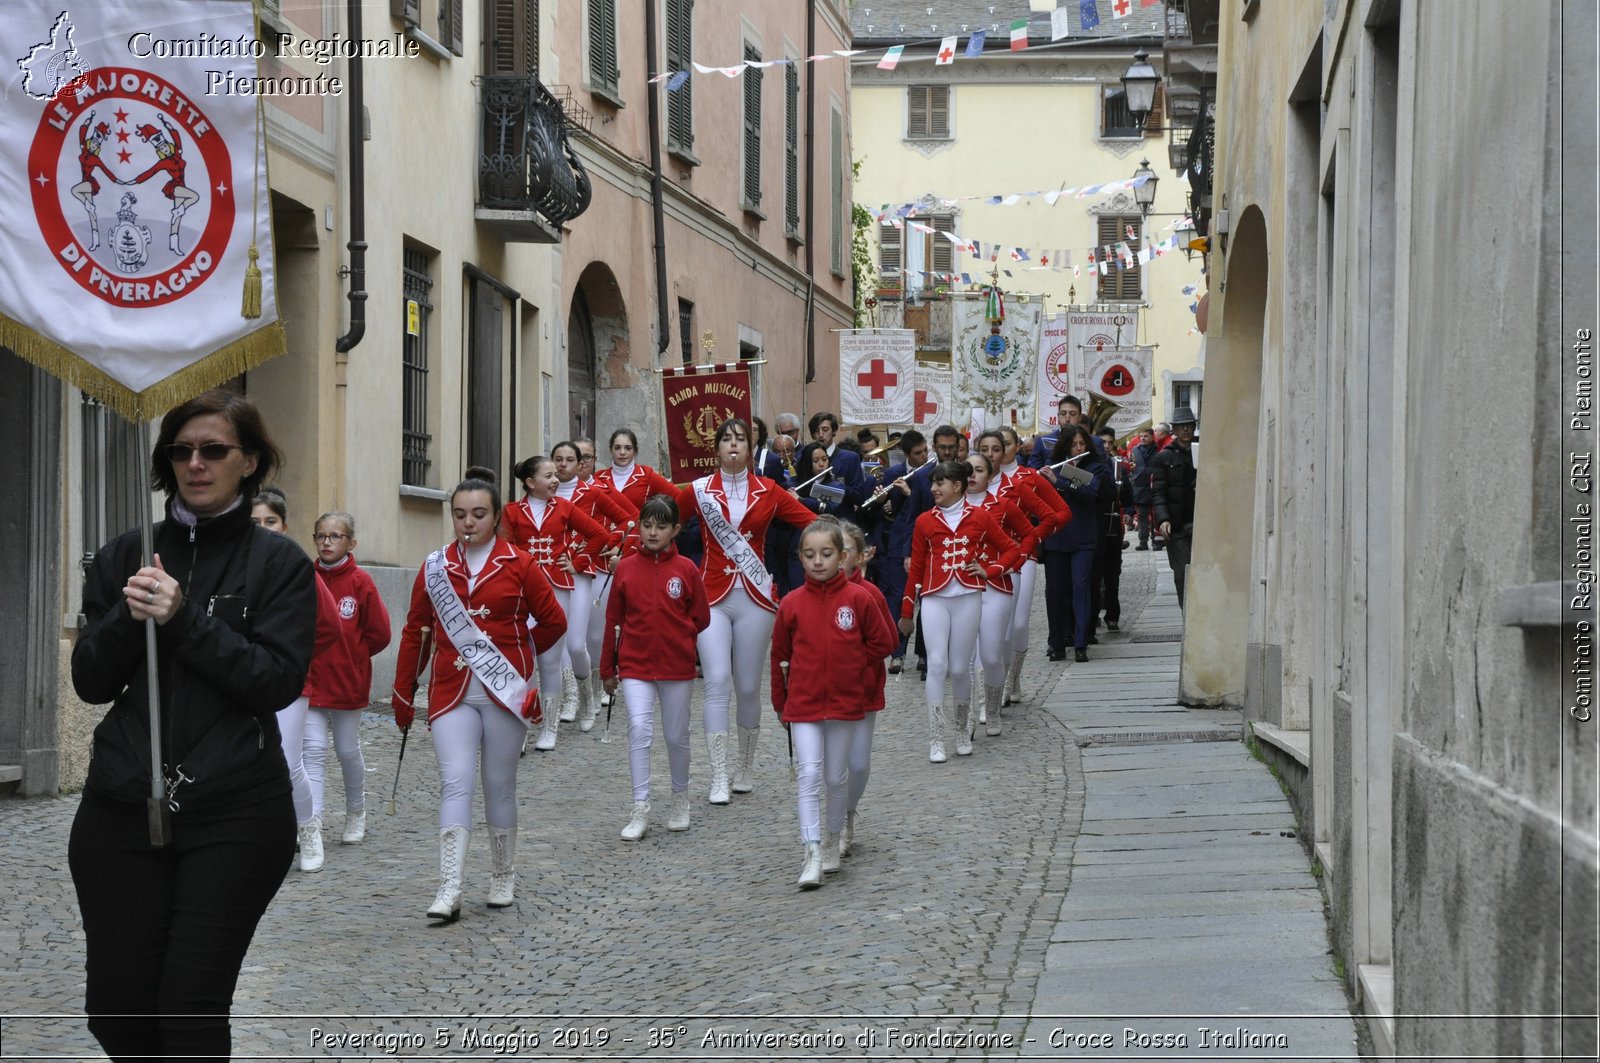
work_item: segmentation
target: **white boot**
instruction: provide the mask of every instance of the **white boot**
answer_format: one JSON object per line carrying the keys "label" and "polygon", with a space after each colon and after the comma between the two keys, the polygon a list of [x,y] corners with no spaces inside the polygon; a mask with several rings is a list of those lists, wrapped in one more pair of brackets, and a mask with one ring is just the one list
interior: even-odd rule
{"label": "white boot", "polygon": [[433,925],[444,925],[456,922],[460,915],[461,881],[464,862],[470,836],[470,830],[464,826],[449,826],[440,831],[440,886],[433,905],[427,910],[427,916],[438,921]]}
{"label": "white boot", "polygon": [[1003,695],[1003,687],[990,687],[985,689],[985,699],[990,707],[986,729],[986,735],[990,737],[1001,736],[1003,729],[1002,713]]}
{"label": "white boot", "polygon": [[840,834],[833,832],[825,832],[821,854],[821,870],[826,874],[837,873],[840,868]]}
{"label": "white boot", "polygon": [[636,841],[643,837],[648,827],[648,817],[651,806],[647,800],[634,803],[631,820],[621,831],[622,840]]}
{"label": "white boot", "polygon": [[852,810],[847,813],[845,827],[839,837],[839,854],[841,859],[849,857],[853,843],[853,837],[857,821],[857,812]]}
{"label": "white boot", "polygon": [[753,789],[754,764],[758,745],[759,729],[741,727],[738,730],[739,753],[732,784],[732,793],[750,793]]}
{"label": "white boot", "polygon": [[713,732],[706,735],[708,754],[711,771],[711,780],[708,799],[711,804],[726,805],[730,800],[729,781],[727,771],[727,732]]}
{"label": "white boot", "polygon": [[353,811],[348,811],[341,840],[343,844],[357,844],[363,841],[366,830],[366,814],[364,808]]}
{"label": "white boot", "polygon": [[577,682],[571,670],[563,670],[561,681],[561,703],[559,718],[561,722],[571,722],[576,719],[578,708],[577,695]]}
{"label": "white boot", "polygon": [[691,820],[690,809],[690,800],[687,791],[674,791],[671,796],[671,812],[668,820],[667,829],[674,832],[685,831],[689,829]]}
{"label": "white boot", "polygon": [[490,828],[491,856],[491,873],[487,904],[491,908],[505,908],[512,904],[514,897],[515,872],[514,864],[517,836],[517,828]]}
{"label": "white boot", "polygon": [[544,706],[538,736],[534,744],[535,749],[541,751],[550,751],[554,749],[557,742],[558,722],[554,706]]}
{"label": "white boot", "polygon": [[943,704],[929,705],[929,729],[930,745],[929,762],[934,763],[944,763],[946,759],[943,737],[945,722]]}
{"label": "white boot", "polygon": [[957,702],[955,716],[956,728],[955,751],[957,756],[970,756],[974,750],[972,744],[976,721],[973,719],[969,702]]}
{"label": "white boot", "polygon": [[1023,662],[1027,651],[1023,650],[1016,653],[1013,657],[1007,672],[1005,688],[1004,705],[1019,704],[1022,700],[1020,687]]}
{"label": "white boot", "polygon": [[316,872],[322,869],[324,862],[324,851],[320,817],[313,817],[309,822],[298,826],[297,837],[300,850],[300,869],[304,872]]}
{"label": "white boot", "polygon": [[588,677],[575,682],[577,702],[578,706],[577,710],[578,724],[581,732],[589,732],[594,727],[596,712],[596,702],[594,698]]}
{"label": "white boot", "polygon": [[806,842],[804,846],[804,861],[797,885],[802,890],[815,889],[821,885],[823,873],[822,866],[822,845],[818,842]]}

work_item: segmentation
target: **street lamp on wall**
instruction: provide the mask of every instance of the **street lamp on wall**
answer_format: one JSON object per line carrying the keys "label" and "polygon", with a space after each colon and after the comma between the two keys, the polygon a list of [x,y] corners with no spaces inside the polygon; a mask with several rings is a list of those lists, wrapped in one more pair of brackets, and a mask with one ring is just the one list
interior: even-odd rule
{"label": "street lamp on wall", "polygon": [[1143,159],[1132,178],[1136,181],[1144,177],[1143,183],[1134,185],[1133,193],[1143,216],[1148,218],[1154,205],[1159,178],[1150,167],[1148,159]]}
{"label": "street lamp on wall", "polygon": [[1148,60],[1148,53],[1142,48],[1136,52],[1132,63],[1121,79],[1127,105],[1137,124],[1142,126],[1145,119],[1153,109],[1156,90],[1161,77]]}

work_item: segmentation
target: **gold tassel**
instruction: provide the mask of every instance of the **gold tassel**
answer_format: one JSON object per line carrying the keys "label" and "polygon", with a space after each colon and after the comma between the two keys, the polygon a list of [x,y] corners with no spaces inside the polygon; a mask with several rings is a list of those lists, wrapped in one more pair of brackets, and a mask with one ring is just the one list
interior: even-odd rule
{"label": "gold tassel", "polygon": [[247,319],[255,319],[260,317],[262,312],[262,297],[263,279],[258,263],[259,254],[256,245],[252,242],[247,251],[249,261],[245,273],[241,315]]}

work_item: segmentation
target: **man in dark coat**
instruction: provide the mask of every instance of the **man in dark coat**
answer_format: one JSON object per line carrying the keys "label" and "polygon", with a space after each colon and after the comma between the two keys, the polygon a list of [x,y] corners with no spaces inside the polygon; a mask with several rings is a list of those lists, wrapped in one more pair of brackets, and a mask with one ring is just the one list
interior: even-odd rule
{"label": "man in dark coat", "polygon": [[1153,430],[1147,429],[1141,432],[1140,440],[1130,453],[1132,488],[1138,535],[1137,551],[1148,550],[1153,530],[1153,516],[1150,483],[1150,463],[1157,452]]}
{"label": "man in dark coat", "polygon": [[1153,510],[1158,532],[1166,541],[1169,564],[1173,572],[1180,608],[1184,604],[1185,574],[1191,557],[1196,475],[1191,450],[1197,427],[1197,419],[1191,407],[1181,406],[1175,410],[1170,420],[1173,432],[1172,442],[1152,459],[1151,489]]}

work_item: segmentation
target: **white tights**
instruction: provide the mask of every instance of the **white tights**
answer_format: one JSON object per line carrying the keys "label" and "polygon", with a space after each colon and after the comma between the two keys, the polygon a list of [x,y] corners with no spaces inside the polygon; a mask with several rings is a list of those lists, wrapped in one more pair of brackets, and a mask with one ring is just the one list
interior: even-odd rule
{"label": "white tights", "polygon": [[440,829],[454,826],[471,827],[474,770],[481,764],[486,820],[491,828],[514,828],[517,824],[516,779],[521,749],[526,729],[522,721],[493,702],[486,694],[477,694],[431,723],[432,737],[441,777]]}
{"label": "white tights", "polygon": [[997,689],[1003,685],[1007,668],[1010,662],[1009,639],[1015,608],[1015,594],[1009,595],[992,588],[986,588],[981,594],[982,600],[978,644],[978,652],[982,665],[984,686]]}
{"label": "white tights", "polygon": [[[560,713],[561,671],[567,660],[568,642],[564,637],[537,656],[538,678],[542,706],[547,706]],[[569,609],[573,591],[552,587],[552,591],[571,625],[571,615]],[[585,667],[585,677],[589,673]]]}
{"label": "white tights", "polygon": [[921,600],[921,617],[928,668],[924,694],[930,707],[943,703],[945,678],[949,676],[956,702],[970,702],[972,687],[971,661],[981,616],[981,593],[974,591],[952,596],[924,596]]}
{"label": "white tights", "polygon": [[852,812],[856,810],[867,785],[870,774],[871,749],[878,712],[868,711],[862,720],[853,722],[848,758],[849,777],[847,809]]}
{"label": "white tights", "polygon": [[1009,627],[1009,656],[1005,663],[1009,664],[1009,657],[1025,652],[1029,645],[1029,623],[1038,566],[1037,560],[1030,559],[1024,562],[1021,571],[1012,575],[1013,593],[1011,599],[1014,610]]}
{"label": "white tights", "polygon": [[822,841],[819,800],[825,783],[828,832],[839,833],[845,823],[847,777],[851,744],[855,729],[855,721],[828,720],[819,722],[798,722],[789,725],[793,737],[797,772],[797,809],[802,844]]}
{"label": "white tights", "polygon": [[[598,648],[594,656],[590,655],[588,638],[594,592],[591,578],[585,575],[573,574],[574,588],[569,591],[557,591],[558,596],[565,594],[566,598],[560,600],[568,622],[567,631],[562,643],[566,651],[565,661],[579,681],[587,679],[592,669],[592,661],[598,660]],[[600,610],[600,623],[603,628],[604,611]]]}
{"label": "white tights", "polygon": [[703,721],[706,735],[729,731],[728,712],[731,692],[737,692],[737,725],[742,728],[758,729],[761,721],[760,685],[767,661],[776,616],[755,602],[741,584],[732,588],[722,600],[711,608],[710,624],[696,639],[705,683]]}
{"label": "white tights", "polygon": [[283,752],[289,771],[297,824],[304,827],[314,817],[313,800],[303,763],[303,736],[309,703],[308,697],[302,696],[276,713]]}
{"label": "white tights", "polygon": [[[579,626],[569,617],[569,631],[576,629],[584,634],[586,649],[590,662],[601,661],[604,641],[614,635],[606,631],[605,622],[611,587],[613,580],[607,578],[607,573],[603,572],[593,577],[576,577],[583,594],[587,609],[585,626]],[[582,587],[585,580],[591,585],[586,588]],[[596,596],[600,600],[595,604]]]}
{"label": "white tights", "polygon": [[688,789],[690,757],[689,742],[689,709],[693,686],[693,680],[657,681],[622,679],[621,692],[627,706],[631,777],[634,802],[649,801],[651,776],[650,751],[653,738],[654,709],[658,697],[661,705],[662,727],[667,746],[672,790],[676,794]]}
{"label": "white tights", "polygon": [[346,814],[363,811],[365,765],[359,738],[361,715],[360,710],[334,710],[312,707],[309,711],[304,737],[304,769],[310,790],[313,816],[319,817],[323,815],[328,733],[331,726],[334,747],[341,769],[345,794]]}

